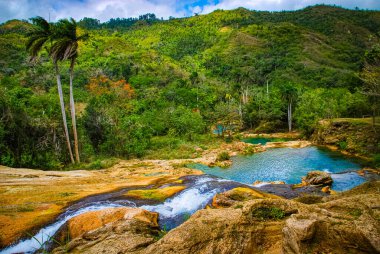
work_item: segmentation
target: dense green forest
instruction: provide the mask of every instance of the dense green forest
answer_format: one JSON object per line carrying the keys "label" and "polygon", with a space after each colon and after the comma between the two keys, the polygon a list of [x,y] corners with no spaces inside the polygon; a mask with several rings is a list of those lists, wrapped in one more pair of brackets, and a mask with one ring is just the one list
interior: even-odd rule
{"label": "dense green forest", "polygon": [[[115,157],[126,158],[161,155],[161,157],[191,156],[196,146],[191,144],[207,144],[211,137],[210,129],[217,124],[240,130],[249,129],[260,132],[300,130],[307,136],[311,134],[318,120],[328,118],[353,117],[368,117],[379,114],[380,44],[380,11],[348,10],[337,7],[320,5],[297,11],[271,12],[250,11],[242,8],[230,11],[217,10],[210,14],[178,19],[161,20],[151,13],[136,18],[113,19],[104,23],[87,17],[78,22],[77,36],[88,34],[87,40],[79,41],[73,80],[79,149],[82,161],[96,163],[99,158]],[[65,139],[56,81],[55,66],[46,50],[42,50],[38,58],[31,62],[25,45],[33,25],[31,21],[12,20],[0,25],[0,164],[12,166],[51,169],[61,168],[70,163]],[[58,61],[68,119],[70,119],[69,106],[70,61],[63,58]],[[72,121],[68,120],[71,144],[74,148]],[[183,151],[170,155],[169,148]]]}

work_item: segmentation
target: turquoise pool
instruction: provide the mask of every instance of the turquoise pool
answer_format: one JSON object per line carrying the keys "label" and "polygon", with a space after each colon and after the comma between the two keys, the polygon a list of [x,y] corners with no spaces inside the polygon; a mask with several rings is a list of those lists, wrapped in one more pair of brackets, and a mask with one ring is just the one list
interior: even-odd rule
{"label": "turquoise pool", "polygon": [[254,144],[260,144],[264,145],[268,142],[272,142],[289,141],[294,139],[288,138],[271,138],[259,137],[255,137],[253,138],[246,138],[241,141],[243,141],[247,143]]}
{"label": "turquoise pool", "polygon": [[309,171],[316,170],[321,170],[331,173],[334,181],[332,188],[338,191],[350,189],[366,181],[365,179],[354,172],[351,172],[361,168],[360,164],[352,159],[341,155],[341,154],[312,146],[304,148],[281,148],[271,149],[265,152],[255,154],[248,156],[238,156],[232,158],[233,162],[232,166],[226,169],[218,167],[213,168],[198,164],[192,166],[196,168],[203,170],[205,173],[247,184],[251,184],[258,180],[263,181],[273,181],[280,180],[290,184],[300,183],[302,177],[306,175]]}

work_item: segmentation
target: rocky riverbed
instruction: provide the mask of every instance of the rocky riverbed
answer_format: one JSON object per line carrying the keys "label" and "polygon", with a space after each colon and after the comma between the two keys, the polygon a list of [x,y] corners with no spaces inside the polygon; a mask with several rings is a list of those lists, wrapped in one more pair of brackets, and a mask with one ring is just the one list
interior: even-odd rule
{"label": "rocky riverbed", "polygon": [[[265,146],[248,144],[243,142],[235,142],[228,144],[223,144],[217,149],[203,151],[201,157],[188,160],[138,160],[122,161],[108,169],[93,171],[82,170],[72,171],[46,171],[26,169],[16,169],[4,167],[0,167],[0,198],[1,202],[0,221],[0,245],[4,247],[17,240],[28,236],[37,232],[39,228],[53,221],[63,212],[65,208],[74,204],[78,204],[93,197],[97,200],[97,195],[112,192],[111,196],[117,193],[125,195],[125,199],[146,199],[150,202],[160,202],[187,188],[182,179],[185,176],[202,174],[202,171],[187,168],[186,165],[190,163],[201,163],[207,165],[217,165],[219,153],[226,152],[231,156],[260,152],[264,152],[267,148],[284,147],[290,147],[297,148],[312,145],[306,141],[289,141],[287,142],[269,143]],[[267,186],[263,190],[276,194],[289,193],[284,197],[293,198],[305,193],[312,193],[316,191],[313,187],[305,186],[294,190],[290,185]],[[175,206],[174,202],[169,207]],[[285,192],[284,188],[289,188]]]}
{"label": "rocky riverbed", "polygon": [[183,224],[167,233],[158,228],[157,219],[157,214],[140,209],[117,208],[104,210],[81,215],[68,221],[62,228],[57,237],[60,241],[61,246],[55,246],[53,253],[119,253],[182,253],[186,254],[207,253],[360,253],[380,253],[380,226],[379,222],[380,214],[380,181],[363,184],[350,191],[334,196],[320,198],[316,199],[306,198],[295,200],[289,200],[248,190],[233,190],[216,196],[214,202],[216,208],[210,208],[199,210]]}

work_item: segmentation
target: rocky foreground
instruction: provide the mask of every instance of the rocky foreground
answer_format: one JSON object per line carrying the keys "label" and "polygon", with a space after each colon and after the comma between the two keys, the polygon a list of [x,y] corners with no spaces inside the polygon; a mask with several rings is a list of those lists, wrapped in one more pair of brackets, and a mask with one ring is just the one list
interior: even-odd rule
{"label": "rocky foreground", "polygon": [[[217,161],[218,153],[227,152],[231,157],[240,154],[248,154],[266,151],[266,146],[253,145],[242,142],[233,142],[229,144],[222,143],[219,148],[206,150],[199,148],[198,155],[193,159],[161,160],[134,160],[122,161],[107,169],[92,171],[86,170],[64,171],[47,171],[28,169],[18,169],[0,166],[0,249],[6,247],[20,239],[30,236],[43,226],[53,221],[70,205],[88,196],[115,191],[122,188],[133,187],[160,186],[178,181],[180,177],[187,175],[203,174],[200,170],[190,169],[184,166],[189,163],[201,163],[207,165],[229,166],[233,161]],[[307,141],[291,141],[277,144],[278,147],[302,147],[312,144]]]}
{"label": "rocky foreground", "polygon": [[157,253],[283,253],[380,253],[380,181],[366,183],[351,190],[340,194],[326,197],[306,196],[290,200],[248,189],[238,188],[216,196],[213,201],[213,208],[209,207],[198,211],[180,226],[167,233],[159,229],[157,222],[158,214],[150,212],[137,208],[119,208],[109,209],[83,214],[68,221],[61,229],[56,237],[58,243],[51,247],[55,253]]}

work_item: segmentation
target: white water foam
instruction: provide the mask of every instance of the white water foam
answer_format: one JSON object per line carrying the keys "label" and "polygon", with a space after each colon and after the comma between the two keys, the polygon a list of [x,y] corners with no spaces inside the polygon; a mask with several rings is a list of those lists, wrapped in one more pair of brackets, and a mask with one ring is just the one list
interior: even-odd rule
{"label": "white water foam", "polygon": [[199,209],[200,207],[204,207],[211,198],[216,194],[216,190],[209,192],[205,193],[201,193],[201,190],[195,188],[191,188],[184,191],[177,196],[161,204],[154,206],[142,206],[141,208],[145,209],[150,211],[157,212],[162,216],[167,218],[174,217],[177,215],[185,213],[192,213]]}
{"label": "white water foam", "polygon": [[272,183],[268,182],[261,182],[259,183],[251,185],[254,187],[258,187],[257,188],[267,185],[270,185]]}
{"label": "white water foam", "polygon": [[100,205],[96,205],[96,204],[80,209],[73,213],[69,214],[63,218],[52,224],[42,229],[35,235],[29,239],[23,240],[16,244],[5,249],[0,251],[0,254],[26,253],[33,253],[37,250],[41,248],[43,244],[51,238],[63,224],[71,218],[86,212],[99,210],[107,208],[122,207],[121,205],[115,204],[111,204]]}
{"label": "white water foam", "polygon": [[[207,176],[198,177],[191,188],[186,189],[174,197],[165,201],[164,203],[156,205],[147,205],[140,207],[149,211],[158,212],[163,218],[170,218],[181,214],[192,213],[204,207],[213,196],[217,193],[223,191],[223,190],[217,187],[208,186],[213,182],[232,182],[234,181],[218,178],[214,178]],[[37,234],[30,238],[22,241],[1,251],[0,254],[25,253],[33,253],[42,247],[43,243],[50,240],[50,239],[65,222],[76,216],[87,212],[116,207],[124,207],[127,205],[122,205],[116,201],[107,203],[101,202],[97,202],[86,207],[73,212],[67,211],[65,216],[54,223],[40,230]]]}
{"label": "white water foam", "polygon": [[229,182],[230,180],[221,179],[217,179],[209,177],[203,177],[198,179],[192,187],[187,189],[183,191],[178,195],[173,198],[169,199],[163,203],[158,205],[152,206],[147,205],[140,207],[150,211],[157,212],[163,217],[167,218],[174,217],[181,214],[192,213],[204,207],[208,202],[216,193],[220,192],[220,189],[216,188],[210,189],[207,184],[212,181],[217,182]]}

